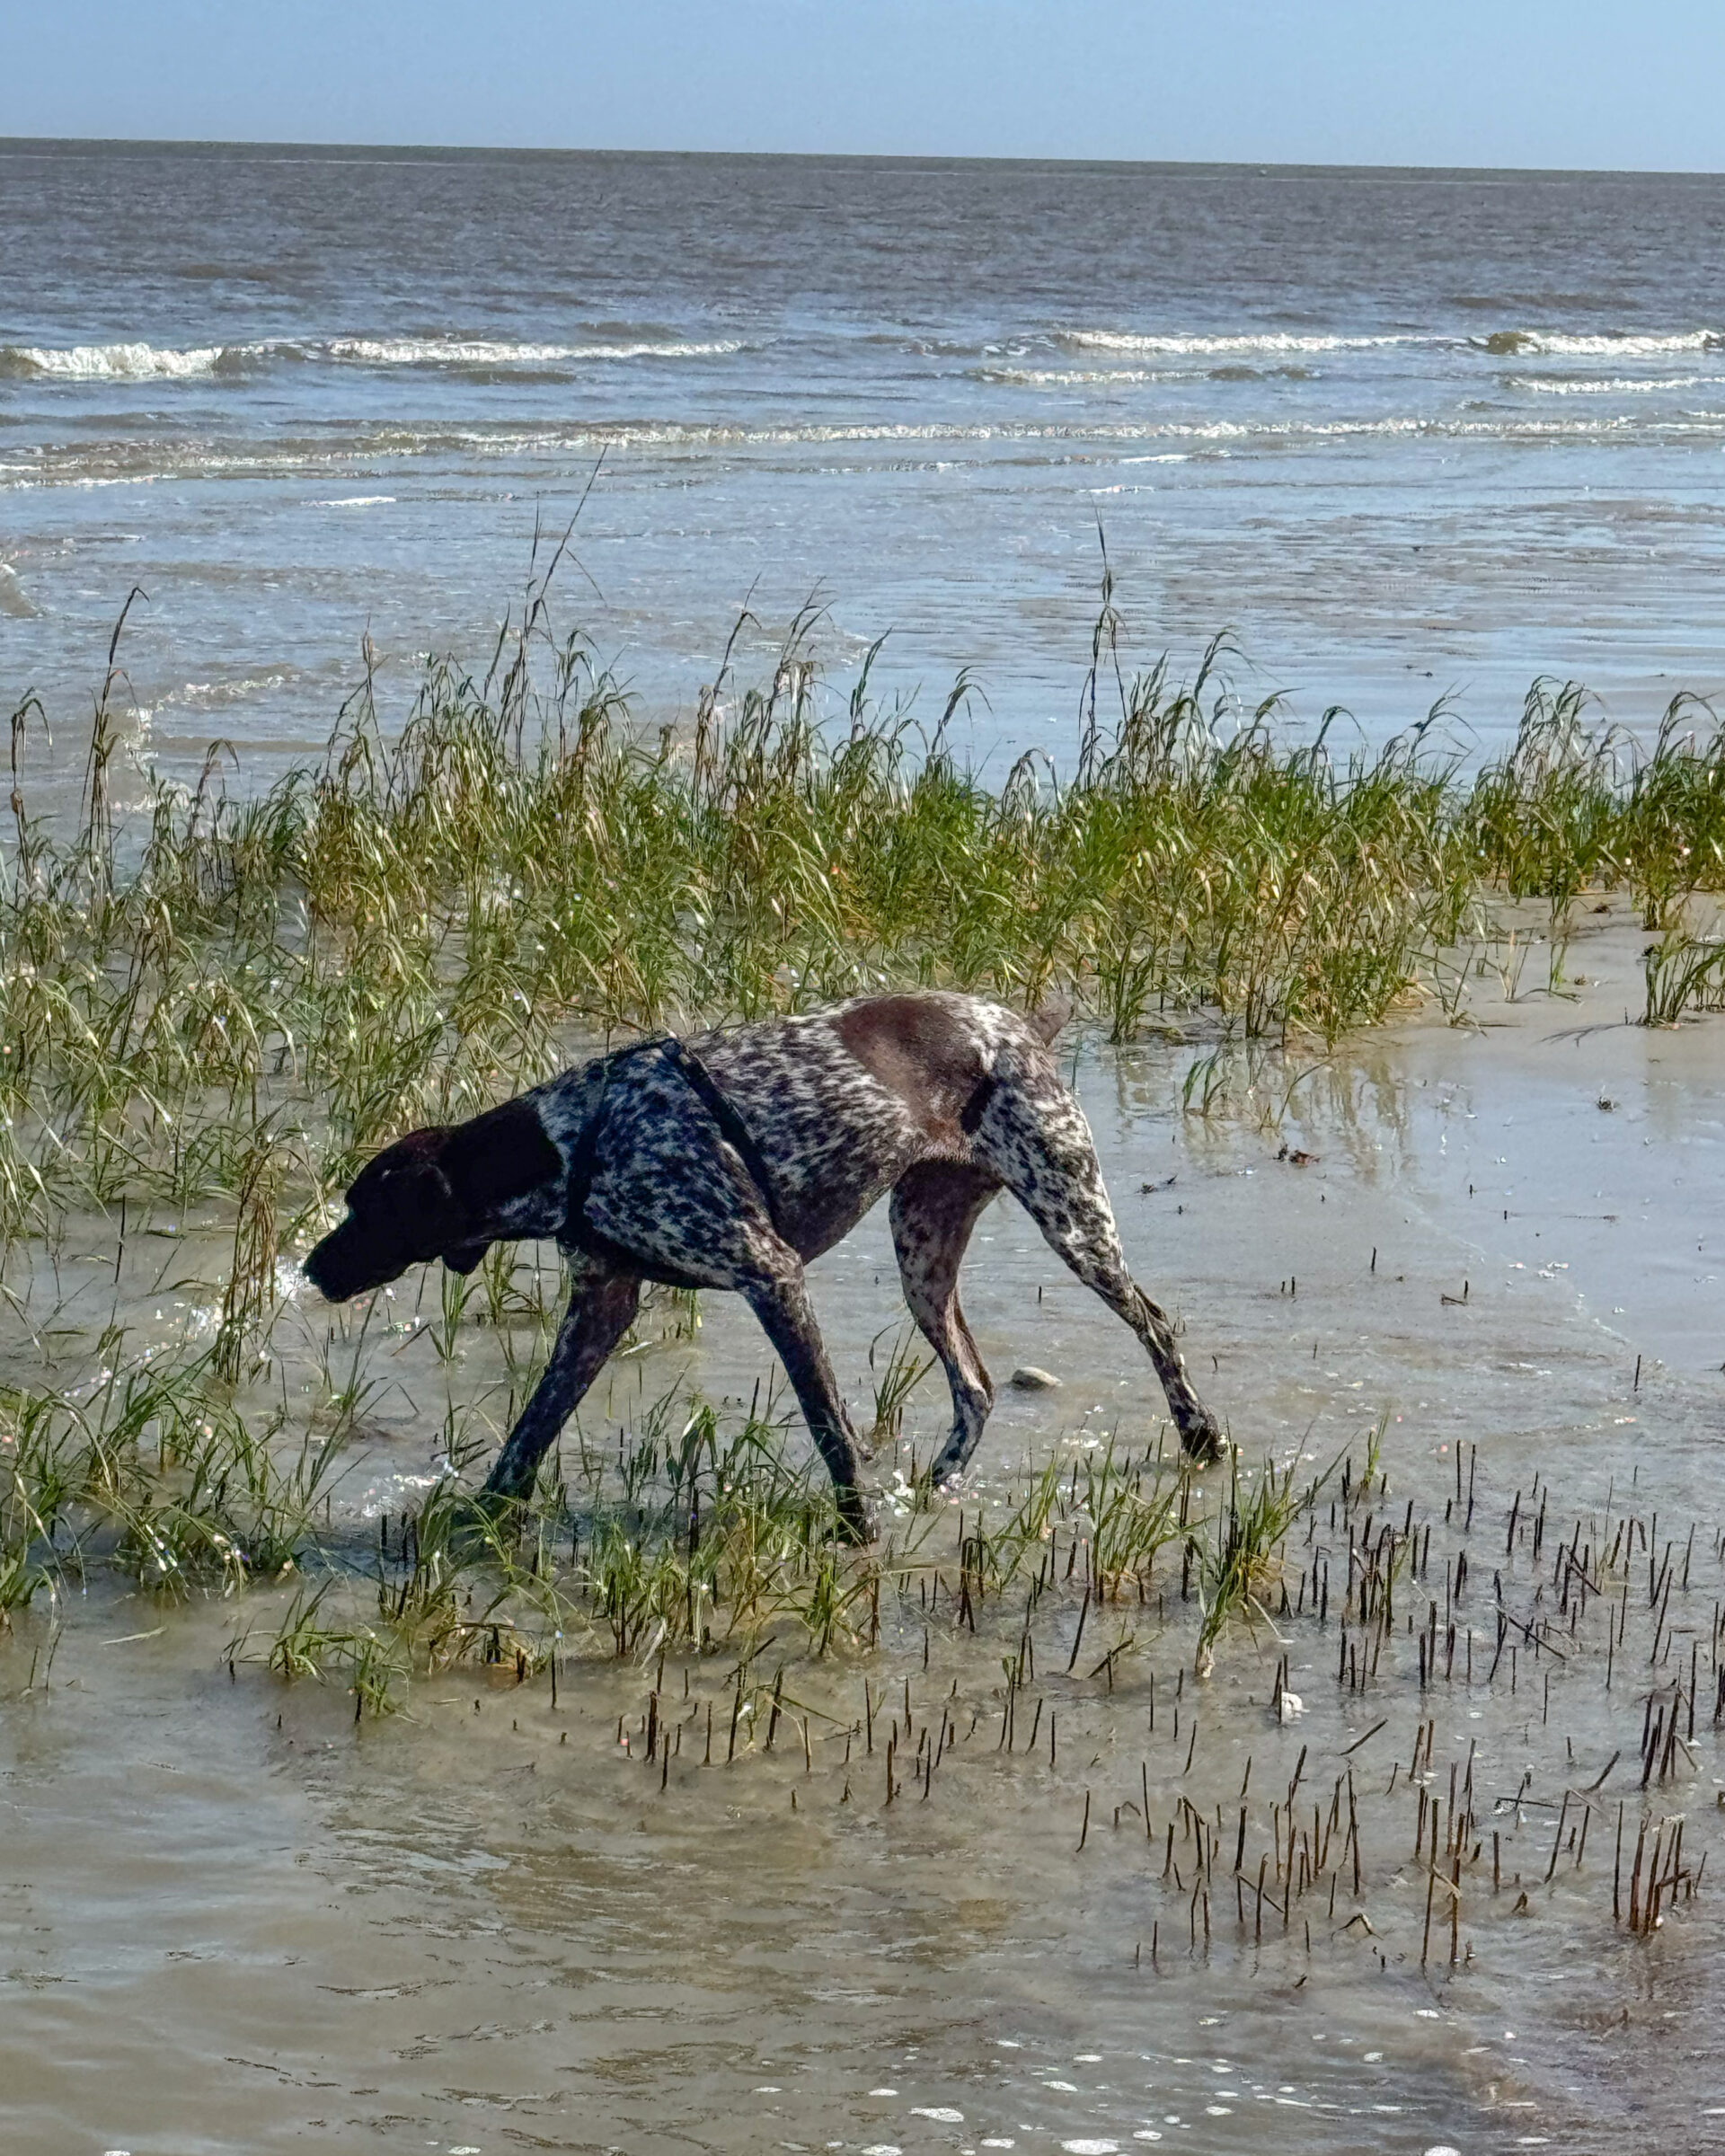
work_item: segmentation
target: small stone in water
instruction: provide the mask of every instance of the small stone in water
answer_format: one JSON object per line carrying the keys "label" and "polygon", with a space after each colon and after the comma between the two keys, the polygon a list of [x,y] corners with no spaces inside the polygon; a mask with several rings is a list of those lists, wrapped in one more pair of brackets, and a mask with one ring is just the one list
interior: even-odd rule
{"label": "small stone in water", "polygon": [[912,2115],[923,2116],[935,2122],[954,2124],[964,2123],[962,2111],[949,2107],[912,2107]]}
{"label": "small stone in water", "polygon": [[1035,1365],[1020,1365],[1012,1372],[1009,1382],[1013,1387],[1023,1390],[1033,1391],[1060,1388],[1062,1381],[1050,1372]]}
{"label": "small stone in water", "polygon": [[1278,1719],[1283,1722],[1290,1720],[1304,1713],[1305,1702],[1301,1696],[1285,1689],[1278,1695],[1277,1702]]}

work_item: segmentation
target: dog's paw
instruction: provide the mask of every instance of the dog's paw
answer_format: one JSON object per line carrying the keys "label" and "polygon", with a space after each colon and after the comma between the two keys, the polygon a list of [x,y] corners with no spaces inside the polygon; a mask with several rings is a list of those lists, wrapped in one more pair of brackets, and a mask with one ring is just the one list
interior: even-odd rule
{"label": "dog's paw", "polygon": [[854,1488],[836,1492],[837,1522],[841,1539],[854,1546],[864,1546],[874,1540],[879,1530],[875,1507],[859,1491]]}
{"label": "dog's paw", "polygon": [[949,1498],[958,1493],[963,1485],[966,1472],[966,1463],[962,1459],[942,1454],[932,1462],[927,1471],[928,1485],[931,1491]]}
{"label": "dog's paw", "polygon": [[524,1507],[519,1501],[487,1489],[457,1497],[449,1508],[444,1544],[450,1558],[458,1564],[482,1562],[488,1558],[503,1557],[516,1533]]}
{"label": "dog's paw", "polygon": [[1182,1427],[1181,1431],[1181,1446],[1188,1457],[1197,1464],[1208,1465],[1228,1457],[1236,1448],[1214,1418],[1207,1412]]}

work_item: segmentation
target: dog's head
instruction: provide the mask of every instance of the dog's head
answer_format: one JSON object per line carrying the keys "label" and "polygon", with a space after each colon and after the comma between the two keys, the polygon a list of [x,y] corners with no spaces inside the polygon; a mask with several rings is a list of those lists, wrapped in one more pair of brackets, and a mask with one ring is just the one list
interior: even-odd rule
{"label": "dog's head", "polygon": [[441,1258],[452,1269],[466,1275],[477,1267],[491,1241],[505,1234],[537,1232],[532,1223],[513,1218],[518,1201],[556,1183],[562,1162],[531,1108],[512,1101],[464,1125],[436,1127],[411,1133],[372,1160],[346,1191],[348,1215],[307,1255],[303,1270],[326,1299],[336,1303],[395,1280],[411,1266]]}

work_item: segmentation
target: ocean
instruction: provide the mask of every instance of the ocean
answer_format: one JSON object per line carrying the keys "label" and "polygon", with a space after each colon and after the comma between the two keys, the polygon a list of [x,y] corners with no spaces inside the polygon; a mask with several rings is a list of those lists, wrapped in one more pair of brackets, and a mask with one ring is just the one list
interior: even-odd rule
{"label": "ocean", "polygon": [[385,711],[404,711],[424,653],[482,661],[526,575],[535,527],[559,535],[580,507],[559,606],[656,721],[687,711],[746,608],[739,670],[760,672],[800,607],[838,694],[879,637],[875,683],[932,720],[960,668],[972,669],[965,750],[987,768],[1031,746],[1069,758],[1107,545],[1128,663],[1169,652],[1186,673],[1220,631],[1243,705],[1279,694],[1296,729],[1339,704],[1376,742],[1446,701],[1457,744],[1477,754],[1504,743],[1534,676],[1583,680],[1609,716],[1645,730],[1675,691],[1724,684],[1725,178],[10,143],[0,153],[0,698],[38,694],[55,725],[81,722],[126,595],[141,588],[122,645],[142,754],[190,768],[218,735],[256,772],[321,744],[372,640]]}

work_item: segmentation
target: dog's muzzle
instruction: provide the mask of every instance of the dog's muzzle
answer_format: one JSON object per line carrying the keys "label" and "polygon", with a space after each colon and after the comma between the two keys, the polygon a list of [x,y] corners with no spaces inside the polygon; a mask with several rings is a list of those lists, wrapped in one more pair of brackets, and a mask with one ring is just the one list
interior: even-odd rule
{"label": "dog's muzzle", "polygon": [[305,1258],[301,1270],[328,1302],[340,1303],[399,1278],[411,1260],[404,1253],[379,1249],[351,1218],[323,1239]]}

